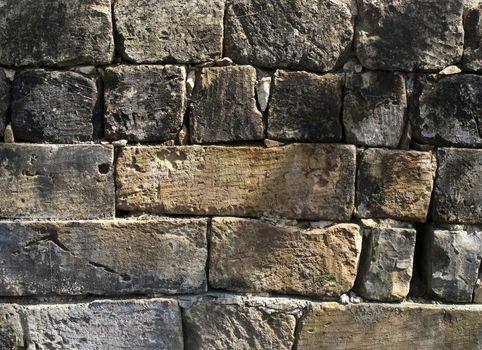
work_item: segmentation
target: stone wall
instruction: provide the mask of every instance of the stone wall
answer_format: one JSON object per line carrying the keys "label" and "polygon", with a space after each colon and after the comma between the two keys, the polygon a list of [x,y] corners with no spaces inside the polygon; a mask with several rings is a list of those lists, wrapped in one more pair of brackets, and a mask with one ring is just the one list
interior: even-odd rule
{"label": "stone wall", "polygon": [[477,1],[449,0],[162,0],[0,0],[0,167],[0,349],[234,349],[482,349],[482,6]]}

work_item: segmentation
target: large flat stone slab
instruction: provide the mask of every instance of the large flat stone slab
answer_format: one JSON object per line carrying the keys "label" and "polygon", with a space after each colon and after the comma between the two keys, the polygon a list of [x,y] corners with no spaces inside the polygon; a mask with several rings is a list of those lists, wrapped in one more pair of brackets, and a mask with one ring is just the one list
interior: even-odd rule
{"label": "large flat stone slab", "polygon": [[0,265],[2,269],[2,275],[0,279],[0,296],[51,295],[83,295],[87,294],[108,295],[151,293],[193,293],[205,291],[206,285],[205,269],[207,258],[207,219],[175,219],[162,218],[143,220],[88,221],[66,221],[0,222]]}
{"label": "large flat stone slab", "polygon": [[355,147],[347,145],[317,145],[295,144],[284,147],[265,148],[249,147],[184,146],[180,147],[129,147],[123,148],[117,161],[117,208],[121,210],[160,213],[194,215],[250,216],[278,216],[301,219],[323,219],[340,221],[349,220],[353,211],[355,170]]}
{"label": "large flat stone slab", "polygon": [[305,230],[299,227],[279,224],[277,225],[253,219],[225,218],[214,218],[212,222],[210,248],[210,286],[216,289],[222,289],[249,293],[274,292],[282,294],[298,294],[312,296],[338,296],[349,291],[353,286],[357,274],[358,260],[361,251],[362,237],[359,226],[354,224],[340,224],[328,227]]}
{"label": "large flat stone slab", "polygon": [[98,145],[44,145],[22,144],[0,144],[0,151],[0,217],[4,219],[24,218],[41,219],[90,219],[113,218],[115,199],[113,161],[113,147]]}

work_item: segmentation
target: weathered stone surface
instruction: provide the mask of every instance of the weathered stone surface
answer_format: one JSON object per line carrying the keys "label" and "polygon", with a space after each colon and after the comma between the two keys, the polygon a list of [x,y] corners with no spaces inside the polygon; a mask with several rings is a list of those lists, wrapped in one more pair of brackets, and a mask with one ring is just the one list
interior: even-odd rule
{"label": "weathered stone surface", "polygon": [[173,62],[191,63],[202,62],[222,57],[224,0],[165,0],[161,1],[145,0],[117,0],[114,4],[114,13],[117,37],[119,45],[118,49],[123,58],[130,61],[140,63]]}
{"label": "weathered stone surface", "polygon": [[448,302],[471,302],[473,297],[474,290],[477,280],[482,257],[482,228],[466,226],[449,228],[450,229],[431,227],[427,231],[428,239],[430,240],[428,250],[431,257],[431,261],[426,268],[426,274],[428,281],[428,286],[436,296]]}
{"label": "weathered stone surface", "polygon": [[311,142],[331,142],[342,141],[342,127],[340,119],[340,113],[342,106],[342,91],[343,79],[341,75],[329,74],[321,75],[305,72],[293,72],[278,70],[275,74],[268,116],[268,138],[285,141],[289,140]]}
{"label": "weathered stone surface", "polygon": [[0,213],[0,218],[71,219],[85,219],[112,218],[114,214],[114,202],[113,147],[97,145],[40,145],[18,144],[1,144],[0,149]]}
{"label": "weathered stone surface", "polygon": [[205,68],[198,74],[190,105],[190,129],[192,143],[207,143],[250,140],[259,140],[264,138],[264,125],[262,113],[257,109],[255,92],[256,80],[256,70],[249,66],[232,66],[228,67],[217,67]]}
{"label": "weathered stone surface", "polygon": [[274,68],[286,68],[319,71],[328,71],[343,63],[344,57],[350,48],[353,36],[352,14],[350,1],[340,0],[325,0],[309,4],[301,0],[291,1],[281,0],[227,0],[225,35],[225,54],[238,63]]}
{"label": "weathered stone surface", "polygon": [[0,344],[3,349],[60,349],[64,350],[85,349],[150,349],[179,350],[183,349],[182,322],[180,310],[175,300],[163,299],[152,299],[148,300],[112,301],[95,301],[90,303],[54,304],[34,305],[28,306],[12,304],[4,304],[0,306]]}
{"label": "weathered stone surface", "polygon": [[462,63],[464,70],[478,72],[482,72],[482,3],[477,0],[464,1],[465,8],[464,15],[465,42]]}
{"label": "weathered stone surface", "polygon": [[482,133],[478,130],[482,130],[482,77],[471,74],[459,74],[442,78],[431,84],[426,83],[418,102],[418,112],[411,117],[411,121],[415,140],[419,142],[440,146],[478,147],[482,146]]}
{"label": "weathered stone surface", "polygon": [[104,75],[105,99],[105,134],[110,139],[125,139],[129,141],[162,142],[175,138],[182,125],[185,109],[185,97],[186,89],[185,84],[186,72],[184,67],[168,65],[164,66],[141,65],[143,66],[120,66],[107,68]]}
{"label": "weathered stone surface", "polygon": [[304,320],[297,349],[304,350],[314,350],[371,349],[375,350],[390,349],[394,350],[423,349],[479,350],[482,345],[482,307],[473,305],[467,306],[457,306],[418,304],[364,304],[344,306],[333,303],[314,304],[313,309]]}
{"label": "weathered stone surface", "polygon": [[237,216],[279,216],[302,219],[322,219],[342,221],[350,219],[353,210],[355,171],[355,147],[347,145],[322,145],[296,144],[283,147],[266,148],[252,147],[181,146],[177,147],[126,147],[121,150],[117,163],[117,206],[119,210],[134,211],[143,211],[156,213]]}
{"label": "weathered stone surface", "polygon": [[293,347],[296,318],[292,315],[280,312],[271,312],[264,308],[252,307],[240,305],[220,304],[209,300],[203,302],[195,303],[188,309],[183,311],[184,336],[186,349],[191,350],[212,350],[235,349],[243,350],[258,349],[272,349],[289,350]]}
{"label": "weathered stone surface", "polygon": [[352,288],[357,274],[358,260],[361,250],[362,238],[359,226],[354,224],[342,224],[306,231],[299,227],[278,225],[251,219],[227,218],[214,218],[212,222],[210,261],[210,287],[249,293],[270,292],[316,296],[337,296],[347,292]]}
{"label": "weathered stone surface", "polygon": [[114,53],[114,42],[112,33],[111,0],[55,0],[47,2],[40,2],[32,0],[3,0],[0,15],[0,26],[2,30],[0,34],[0,64],[4,65],[23,66],[29,65],[64,66],[87,64],[99,65],[111,63]]}
{"label": "weathered stone surface", "polygon": [[416,232],[414,229],[402,228],[371,228],[366,230],[368,234],[365,240],[357,280],[357,293],[366,299],[382,301],[394,301],[401,300],[407,296],[409,292],[412,275],[416,236]]}
{"label": "weathered stone surface", "polygon": [[473,302],[476,303],[482,304],[482,264],[479,272],[478,280],[477,281],[474,290]]}
{"label": "weathered stone surface", "polygon": [[380,149],[368,149],[362,153],[357,178],[357,199],[356,208],[359,216],[363,218],[390,218],[409,221],[425,221],[429,207],[435,169],[435,163],[432,159],[432,155],[428,152],[404,151]]}
{"label": "weathered stone surface", "polygon": [[8,80],[4,71],[0,68],[0,139],[2,139],[4,135],[4,131],[6,126],[6,121],[7,111],[10,106],[10,89],[11,85],[9,80]]}
{"label": "weathered stone surface", "polygon": [[432,215],[434,222],[445,223],[457,223],[476,224],[482,222],[482,150],[442,148],[436,151],[438,166],[433,197],[432,211]]}
{"label": "weathered stone surface", "polygon": [[98,102],[98,94],[95,80],[74,72],[64,71],[49,71],[41,69],[20,71],[16,73],[12,88],[12,125],[15,137],[18,140],[37,142],[68,143],[83,141],[91,141],[98,136],[101,123],[101,118]]}
{"label": "weathered stone surface", "polygon": [[375,1],[371,0],[357,0],[358,5],[357,30],[355,44],[358,57],[365,68],[382,70],[421,71],[439,71],[446,66],[459,62],[462,57],[463,49],[464,33],[462,20],[463,0],[408,0],[404,1],[394,0]]}
{"label": "weathered stone surface", "polygon": [[398,148],[405,128],[407,103],[405,79],[402,74],[389,72],[373,72],[369,71],[359,74],[351,74],[347,75],[346,87],[343,108],[343,121],[346,138],[346,142],[362,146]]}
{"label": "weathered stone surface", "polygon": [[0,223],[0,266],[2,266],[2,278],[0,278],[0,295],[5,296],[36,295],[71,295],[82,294],[111,295],[131,293],[188,293],[203,292],[206,287],[205,267],[207,258],[207,243],[206,239],[207,219],[174,219],[162,218],[145,220],[90,221],[8,222]]}

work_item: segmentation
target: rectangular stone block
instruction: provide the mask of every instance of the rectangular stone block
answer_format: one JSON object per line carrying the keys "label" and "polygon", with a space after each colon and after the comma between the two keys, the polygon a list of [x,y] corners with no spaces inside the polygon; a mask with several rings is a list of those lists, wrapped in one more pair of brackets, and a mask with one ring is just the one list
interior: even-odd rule
{"label": "rectangular stone block", "polygon": [[338,296],[349,291],[355,282],[362,242],[362,237],[359,226],[354,224],[339,224],[328,227],[305,230],[300,227],[270,223],[251,219],[225,218],[214,218],[212,222],[209,271],[210,286],[214,288],[250,293],[271,292],[286,294],[298,294],[312,296]]}
{"label": "rectangular stone block", "polygon": [[283,147],[266,148],[250,147],[183,146],[179,147],[127,147],[122,149],[117,160],[117,208],[126,211],[194,215],[250,216],[278,216],[300,219],[323,219],[340,221],[349,220],[353,211],[355,171],[355,147],[347,145],[319,145],[296,144]]}
{"label": "rectangular stone block", "polygon": [[11,83],[7,78],[4,70],[0,69],[0,140],[3,139],[5,127],[6,127],[6,120],[8,108],[10,107],[10,95]]}
{"label": "rectangular stone block", "polygon": [[410,303],[398,304],[362,304],[345,306],[334,303],[315,303],[312,310],[303,321],[298,344],[298,350],[319,350],[368,349],[378,350],[389,349],[393,350],[424,349],[479,350],[482,346],[482,306],[466,306],[415,304]]}
{"label": "rectangular stone block", "polygon": [[0,265],[2,272],[0,279],[0,296],[49,295],[111,295],[149,293],[193,293],[206,291],[206,279],[205,270],[207,258],[207,219],[176,219],[161,218],[144,220],[88,221],[74,221],[0,222]]}
{"label": "rectangular stone block", "polygon": [[0,211],[0,217],[6,219],[24,218],[41,219],[89,219],[112,218],[114,214],[115,196],[113,162],[113,147],[100,145],[44,145],[22,144],[0,144]]}
{"label": "rectangular stone block", "polygon": [[3,349],[135,349],[149,349],[182,350],[183,346],[182,324],[181,313],[176,301],[168,299],[151,299],[147,300],[137,299],[136,300],[98,301],[87,303],[82,303],[26,305],[4,304],[0,305],[0,344]]}
{"label": "rectangular stone block", "polygon": [[0,26],[2,30],[0,37],[0,64],[10,66],[54,66],[99,65],[111,63],[114,54],[114,42],[112,30],[111,0],[54,0],[46,2],[41,2],[33,0],[3,0],[0,14]]}
{"label": "rectangular stone block", "polygon": [[476,72],[481,72],[482,70],[482,3],[477,0],[466,0],[464,3],[464,28],[465,32],[464,41],[464,53],[462,63],[464,70]]}

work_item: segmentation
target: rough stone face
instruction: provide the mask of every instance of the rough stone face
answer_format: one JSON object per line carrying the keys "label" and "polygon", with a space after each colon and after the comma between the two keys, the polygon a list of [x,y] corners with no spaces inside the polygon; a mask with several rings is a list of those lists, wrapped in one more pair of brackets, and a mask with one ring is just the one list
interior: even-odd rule
{"label": "rough stone face", "polygon": [[401,300],[407,296],[410,289],[410,282],[412,277],[413,263],[415,247],[416,233],[415,229],[399,228],[373,228],[368,230],[366,241],[360,262],[360,267],[357,279],[357,293],[366,299],[382,301],[394,301]]}
{"label": "rough stone face", "polygon": [[119,0],[114,3],[114,13],[117,38],[119,42],[119,51],[123,58],[130,61],[140,63],[173,62],[192,63],[208,61],[221,57],[223,37],[224,0],[165,0],[161,1],[151,0]]}
{"label": "rough stone face", "polygon": [[0,218],[66,219],[89,219],[112,218],[114,214],[114,189],[113,150],[112,146],[90,145],[40,145],[18,144],[0,144],[0,213]]}
{"label": "rough stone face", "polygon": [[0,139],[2,139],[4,135],[4,131],[6,126],[6,121],[7,111],[10,106],[10,81],[8,80],[4,71],[0,69]]}
{"label": "rough stone face", "polygon": [[350,219],[353,210],[355,171],[355,147],[347,145],[322,145],[296,144],[283,147],[266,148],[256,147],[210,147],[192,146],[168,147],[127,147],[122,149],[117,162],[117,209],[129,211],[143,211],[156,213],[233,216],[281,216],[289,218],[321,220],[320,219],[343,221]]}
{"label": "rough stone face", "polygon": [[24,306],[13,304],[1,304],[0,309],[0,344],[3,349],[60,349],[64,350],[83,349],[152,349],[179,350],[183,349],[182,323],[180,310],[175,300],[163,299],[152,299],[148,300],[114,301],[96,301],[89,303],[67,304],[51,304]]}
{"label": "rough stone face", "polygon": [[358,57],[365,68],[377,70],[424,71],[438,71],[449,65],[459,62],[462,57],[464,40],[464,33],[462,21],[463,1],[459,0],[408,0],[404,1],[394,0],[375,1],[371,0],[357,0],[358,5],[357,28],[355,46]]}
{"label": "rough stone face", "polygon": [[340,113],[342,105],[342,91],[343,79],[341,75],[329,74],[321,75],[305,72],[292,72],[279,70],[275,73],[268,117],[268,138],[285,141],[318,142],[336,142],[342,140],[342,127],[340,119]]}
{"label": "rough stone face", "polygon": [[131,293],[187,293],[204,292],[206,285],[205,268],[207,257],[207,244],[206,239],[207,219],[164,219],[103,221],[45,222],[0,222],[0,262],[3,277],[0,281],[0,296],[38,295],[73,295],[80,294],[113,295]]}
{"label": "rough stone face", "polygon": [[69,143],[81,141],[91,141],[98,137],[101,123],[101,117],[98,102],[98,94],[95,80],[74,72],[64,71],[49,71],[41,69],[20,71],[16,73],[12,88],[12,125],[15,139],[34,142]]}
{"label": "rough stone face", "polygon": [[374,303],[343,306],[335,303],[314,304],[313,310],[308,314],[303,323],[297,349],[313,350],[372,349],[376,350],[389,349],[397,350],[416,349],[443,349],[466,350],[479,350],[482,345],[482,307],[473,305],[457,306],[418,304],[380,304]]}
{"label": "rough stone face", "polygon": [[106,69],[104,77],[105,99],[105,135],[111,139],[125,139],[129,141],[162,142],[175,138],[182,125],[185,109],[185,97],[186,89],[185,84],[186,72],[184,67],[168,65],[164,66],[145,66],[119,66]]}
{"label": "rough stone face", "polygon": [[467,71],[482,72],[482,4],[477,0],[473,0],[469,1],[465,1],[466,8],[464,12],[464,21],[465,37],[464,52],[462,61],[463,69]]}
{"label": "rough stone face", "polygon": [[356,208],[359,216],[363,218],[389,218],[402,220],[424,222],[427,216],[433,184],[435,166],[430,152],[405,151],[378,149],[368,149],[362,153],[357,178],[357,197]]}
{"label": "rough stone face", "polygon": [[477,280],[482,257],[482,229],[475,227],[455,227],[451,229],[447,229],[432,227],[428,230],[431,240],[430,245],[431,259],[431,263],[426,274],[428,278],[428,285],[435,295],[448,302],[471,302],[473,297],[474,290]]}
{"label": "rough stone face", "polygon": [[482,222],[482,150],[442,148],[436,151],[438,166],[433,197],[432,212],[433,221],[441,223],[457,223],[476,224]]}
{"label": "rough stone face", "polygon": [[251,219],[225,218],[214,218],[212,222],[210,261],[210,285],[214,288],[253,293],[266,292],[273,292],[287,294],[299,294],[313,296],[337,296],[347,292],[352,288],[355,281],[362,241],[359,226],[352,224],[338,224],[325,229],[321,228],[305,231],[299,227],[278,225]]}
{"label": "rough stone face", "polygon": [[431,84],[427,83],[418,101],[418,112],[413,115],[411,119],[415,141],[440,146],[478,147],[482,147],[482,133],[478,130],[482,130],[482,77],[470,74],[459,74],[445,77]]}
{"label": "rough stone face", "polygon": [[256,82],[256,69],[249,66],[231,66],[229,67],[218,67],[204,68],[197,77],[195,87],[191,98],[190,111],[190,125],[191,139],[193,143],[207,143],[252,140],[259,140],[264,138],[264,125],[262,113],[257,109],[255,92]]}
{"label": "rough stone face", "polygon": [[111,63],[114,53],[114,42],[112,33],[111,0],[55,0],[47,2],[41,2],[30,0],[3,0],[0,15],[0,26],[2,30],[0,34],[0,64],[10,66],[25,66],[29,65],[38,66],[69,66],[86,64],[99,65]]}
{"label": "rough stone face", "polygon": [[407,103],[405,79],[402,74],[389,72],[375,72],[369,71],[359,74],[353,74],[347,75],[345,94],[343,108],[343,121],[346,137],[346,142],[362,146],[398,148],[405,128]]}
{"label": "rough stone face", "polygon": [[293,345],[296,322],[295,316],[275,311],[271,313],[263,308],[251,307],[239,305],[221,304],[207,301],[193,304],[190,308],[183,312],[183,323],[187,350],[212,350],[235,349],[245,350],[254,349],[270,349],[291,350]]}
{"label": "rough stone face", "polygon": [[328,71],[339,65],[350,48],[353,36],[352,14],[350,1],[340,0],[327,0],[319,1],[315,4],[299,0],[293,1],[281,0],[227,0],[225,35],[225,54],[238,63],[273,68],[287,68],[303,70]]}
{"label": "rough stone face", "polygon": [[482,264],[481,267],[479,271],[479,274],[477,282],[475,287],[474,290],[473,302],[476,303],[482,304]]}

